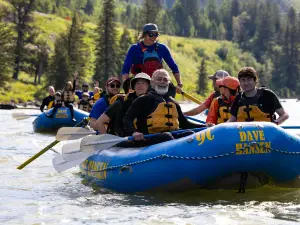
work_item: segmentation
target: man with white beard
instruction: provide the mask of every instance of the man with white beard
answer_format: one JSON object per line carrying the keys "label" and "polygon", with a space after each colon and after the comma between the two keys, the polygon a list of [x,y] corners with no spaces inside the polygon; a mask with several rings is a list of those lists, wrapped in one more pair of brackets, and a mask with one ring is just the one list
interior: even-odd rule
{"label": "man with white beard", "polygon": [[[168,132],[180,129],[188,129],[202,127],[205,125],[195,124],[188,121],[183,114],[180,106],[174,99],[167,94],[170,81],[170,75],[165,69],[159,69],[154,72],[152,76],[151,83],[153,90],[135,100],[127,111],[123,121],[124,124],[125,134],[129,136],[133,136],[135,141],[129,147],[137,147],[146,146],[162,142],[189,135],[194,132],[188,131],[175,136],[174,136]],[[144,139],[144,134],[152,134],[154,133],[161,133],[160,135],[152,137],[153,138]]]}

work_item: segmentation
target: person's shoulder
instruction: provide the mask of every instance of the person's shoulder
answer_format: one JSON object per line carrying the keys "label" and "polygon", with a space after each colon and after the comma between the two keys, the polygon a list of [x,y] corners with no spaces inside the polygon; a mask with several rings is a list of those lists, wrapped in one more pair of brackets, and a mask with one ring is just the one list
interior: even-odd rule
{"label": "person's shoulder", "polygon": [[133,44],[132,44],[130,48],[130,50],[132,50],[140,48],[140,43],[138,42]]}
{"label": "person's shoulder", "polygon": [[157,45],[159,49],[163,49],[168,50],[168,47],[164,44],[157,42],[156,45]]}
{"label": "person's shoulder", "polygon": [[277,96],[273,90],[263,87],[264,88],[258,88],[259,91],[262,92],[262,95],[268,96],[271,97],[269,96],[273,96],[277,97]]}

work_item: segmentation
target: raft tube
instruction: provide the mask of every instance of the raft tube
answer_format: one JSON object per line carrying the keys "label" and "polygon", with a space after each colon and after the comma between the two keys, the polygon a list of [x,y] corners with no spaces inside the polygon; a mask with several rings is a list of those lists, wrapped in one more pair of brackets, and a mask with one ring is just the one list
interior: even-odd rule
{"label": "raft tube", "polygon": [[250,123],[224,123],[183,138],[141,148],[131,148],[127,149],[115,147],[109,148],[87,158],[80,166],[80,170],[83,177],[100,187],[111,189],[116,191],[129,193],[138,192],[165,191],[182,191],[195,188],[230,188],[239,189],[241,182],[241,174],[249,174],[245,189],[259,187],[267,183],[283,186],[299,186],[300,162],[300,137],[286,132],[283,128],[268,122],[252,122]]}
{"label": "raft tube", "polygon": [[50,110],[39,115],[33,122],[33,128],[35,132],[54,132],[58,130],[59,128],[64,127],[72,127],[79,123],[79,122],[83,120],[83,118],[90,116],[87,112],[74,108],[74,116],[76,120],[77,121],[73,121],[71,116],[70,113],[70,109],[66,107],[62,107],[58,109],[57,110],[53,118],[50,118],[45,115],[51,113],[53,109],[50,109]]}

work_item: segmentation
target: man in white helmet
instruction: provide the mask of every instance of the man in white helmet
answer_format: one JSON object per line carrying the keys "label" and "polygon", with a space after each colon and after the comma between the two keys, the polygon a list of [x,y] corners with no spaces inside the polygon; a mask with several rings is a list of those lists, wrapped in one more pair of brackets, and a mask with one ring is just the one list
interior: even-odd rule
{"label": "man in white helmet", "polygon": [[[124,136],[123,131],[123,118],[127,110],[135,99],[136,99],[140,96],[145,95],[150,85],[151,77],[145,73],[138,73],[131,81],[131,88],[135,91],[130,93],[125,96],[119,96],[117,100],[100,116],[96,123],[96,129],[102,134],[108,133],[121,136]],[[104,125],[108,124],[107,129]]]}
{"label": "man in white helmet", "polygon": [[184,112],[184,115],[189,116],[194,116],[199,114],[205,110],[210,108],[213,99],[219,97],[220,95],[219,87],[216,82],[217,80],[222,79],[228,76],[230,76],[228,72],[224,70],[219,70],[214,74],[207,77],[213,81],[214,92],[210,94],[210,96],[200,105],[195,108],[190,110],[186,112]]}

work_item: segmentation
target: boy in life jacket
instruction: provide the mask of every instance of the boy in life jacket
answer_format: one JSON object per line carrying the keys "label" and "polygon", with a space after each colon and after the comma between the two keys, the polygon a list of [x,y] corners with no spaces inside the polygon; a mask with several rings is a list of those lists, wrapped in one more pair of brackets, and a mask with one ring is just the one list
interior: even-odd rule
{"label": "boy in life jacket", "polygon": [[90,112],[92,108],[92,104],[90,104],[89,98],[89,94],[87,92],[83,92],[82,97],[83,98],[79,101],[78,105],[78,109],[82,110],[86,112]]}
{"label": "boy in life jacket", "polygon": [[52,114],[46,114],[47,117],[52,118],[53,118],[54,115],[57,110],[57,109],[62,107],[62,103],[61,92],[59,92],[59,91],[55,93],[54,97],[55,99],[53,103],[53,109],[51,113]]}
{"label": "boy in life jacket", "polygon": [[[177,83],[177,89],[179,94],[183,91],[181,89],[183,85],[181,79],[179,70],[177,65],[171,55],[169,50],[166,45],[156,42],[159,35],[158,28],[156,24],[150,23],[144,25],[142,33],[139,38],[138,37],[139,42],[131,46],[127,54],[123,65],[122,74],[123,80],[129,79],[129,72],[131,71],[132,74],[135,75],[141,72],[148,74],[151,78],[154,71],[158,70],[163,68],[162,60],[164,60],[173,73]],[[173,84],[170,86],[169,95],[174,97],[176,93],[176,89]],[[172,87],[174,89],[171,91]]]}
{"label": "boy in life jacket", "polygon": [[41,112],[42,112],[44,111],[44,107],[47,106],[47,110],[48,110],[53,107],[54,99],[55,99],[54,94],[55,96],[55,90],[53,86],[49,86],[48,90],[49,92],[49,96],[48,96],[45,98],[44,98],[40,107]]}
{"label": "boy in life jacket", "polygon": [[214,74],[207,77],[212,80],[213,84],[214,92],[212,92],[208,98],[200,105],[186,112],[184,112],[184,115],[189,116],[194,116],[199,114],[203,112],[204,110],[209,109],[212,103],[213,99],[214,99],[220,96],[220,92],[219,87],[216,82],[218,81],[216,80],[222,79],[226,77],[230,76],[228,72],[224,70],[219,70]]}
{"label": "boy in life jacket", "polygon": [[[196,124],[189,122],[183,114],[180,106],[174,99],[167,94],[168,92],[170,77],[167,71],[163,69],[161,69],[154,72],[151,81],[152,90],[146,94],[136,99],[131,105],[127,111],[123,120],[124,126],[124,131],[126,136],[133,136],[135,141],[132,144],[127,142],[125,147],[142,146],[146,146],[159,143],[180,137],[192,134],[194,131],[187,131],[183,134],[175,136],[168,132],[180,129],[188,129],[202,127],[205,125]],[[144,139],[144,134],[152,134],[154,133],[163,133],[151,138]]]}
{"label": "boy in life jacket", "polygon": [[[97,121],[96,126],[98,131],[102,134],[108,133],[121,136],[124,136],[123,125],[123,119],[127,110],[135,99],[145,94],[149,88],[151,79],[150,76],[144,73],[139,73],[132,79],[131,84],[131,88],[135,91],[133,92],[127,93],[125,97],[120,95],[117,100],[111,105],[109,107],[100,117]],[[109,124],[106,130],[106,124]],[[125,90],[128,92],[130,89]]]}
{"label": "boy in life jacket", "polygon": [[[238,74],[238,78],[242,89],[242,92],[237,95],[231,107],[230,112],[231,116],[227,122],[239,122],[264,121],[273,122],[277,124],[280,124],[287,120],[289,116],[285,111],[280,102],[278,98],[274,92],[268,89],[264,88],[259,88],[256,86],[258,80],[257,73],[254,68],[250,67],[242,68]],[[275,119],[275,113],[279,114],[279,118]]]}
{"label": "boy in life jacket", "polygon": [[226,122],[229,119],[230,115],[229,111],[232,103],[236,95],[240,90],[240,84],[238,78],[228,76],[223,79],[217,80],[216,83],[219,87],[220,93],[222,95],[214,99],[210,107],[209,112],[207,116],[206,122],[206,126],[209,127],[214,126],[214,125]]}

